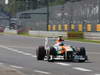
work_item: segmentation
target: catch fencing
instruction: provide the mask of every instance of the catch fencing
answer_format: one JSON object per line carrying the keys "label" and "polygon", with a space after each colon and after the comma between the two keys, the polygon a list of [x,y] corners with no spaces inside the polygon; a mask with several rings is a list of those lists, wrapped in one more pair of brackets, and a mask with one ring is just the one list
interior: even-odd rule
{"label": "catch fencing", "polygon": [[[82,0],[74,2],[68,1],[67,1],[62,4],[57,4],[53,2],[53,3],[54,4],[50,3],[49,8],[46,7],[47,6],[33,10],[29,10],[21,12],[17,14],[18,21],[18,25],[22,25],[31,27],[33,31],[34,30],[51,31],[81,31],[85,32],[89,31],[92,32],[96,32],[100,31],[100,12],[99,14],[100,10],[100,0]],[[49,14],[49,23],[48,25],[47,20],[48,19],[47,16],[48,16],[47,14]],[[47,13],[47,8],[48,10],[49,9],[49,13]],[[25,14],[26,13],[28,14]]]}

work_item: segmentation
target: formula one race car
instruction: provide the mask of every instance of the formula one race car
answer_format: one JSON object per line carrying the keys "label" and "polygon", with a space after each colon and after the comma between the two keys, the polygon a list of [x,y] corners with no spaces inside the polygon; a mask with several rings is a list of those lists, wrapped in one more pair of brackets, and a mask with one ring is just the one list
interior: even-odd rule
{"label": "formula one race car", "polygon": [[86,62],[84,61],[88,60],[88,56],[87,58],[85,47],[79,47],[79,48],[68,45],[62,44],[64,43],[61,43],[57,44],[52,45],[54,46],[47,47],[43,46],[39,46],[37,50],[36,49],[37,60],[44,60],[45,57],[48,61],[52,61],[56,59],[55,58],[59,57],[57,56],[62,56],[64,60],[70,61],[74,61],[77,62],[75,61],[80,62]]}

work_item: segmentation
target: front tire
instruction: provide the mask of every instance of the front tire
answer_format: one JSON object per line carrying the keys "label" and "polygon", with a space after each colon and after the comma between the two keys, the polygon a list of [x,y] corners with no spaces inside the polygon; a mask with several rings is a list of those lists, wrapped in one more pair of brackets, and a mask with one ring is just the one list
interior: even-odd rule
{"label": "front tire", "polygon": [[46,50],[45,50],[44,46],[38,46],[40,47],[36,50],[37,60],[44,60],[46,54]]}

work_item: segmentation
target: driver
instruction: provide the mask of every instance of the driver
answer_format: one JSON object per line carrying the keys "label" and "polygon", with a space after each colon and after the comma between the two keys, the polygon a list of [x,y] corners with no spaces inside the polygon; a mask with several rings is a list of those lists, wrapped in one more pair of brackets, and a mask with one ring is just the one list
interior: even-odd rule
{"label": "driver", "polygon": [[53,46],[57,52],[57,54],[61,54],[65,52],[66,49],[65,48],[64,44],[62,42],[58,42],[60,43],[57,43]]}
{"label": "driver", "polygon": [[56,44],[59,43],[63,43],[64,41],[63,36],[59,36],[57,40],[56,39]]}
{"label": "driver", "polygon": [[[65,48],[64,48],[64,40],[62,36],[59,36],[54,45],[54,47],[56,49],[56,51],[61,51],[62,54],[64,52]],[[63,52],[62,52],[63,51]]]}

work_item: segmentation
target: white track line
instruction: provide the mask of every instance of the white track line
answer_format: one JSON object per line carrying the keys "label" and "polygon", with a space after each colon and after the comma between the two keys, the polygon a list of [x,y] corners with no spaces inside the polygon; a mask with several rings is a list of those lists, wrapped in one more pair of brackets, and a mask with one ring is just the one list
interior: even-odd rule
{"label": "white track line", "polygon": [[0,47],[8,50],[11,51],[21,54],[33,57],[36,57],[36,55],[32,55],[32,54],[21,51],[20,51],[16,49],[11,48],[1,45],[0,46]]}
{"label": "white track line", "polygon": [[83,71],[87,71],[88,72],[92,71],[92,70],[79,67],[73,67],[73,69]]}
{"label": "white track line", "polygon": [[100,74],[94,74],[96,75],[100,75]]}
{"label": "white track line", "polygon": [[0,63],[0,66],[5,66],[4,63]]}
{"label": "white track line", "polygon": [[25,67],[16,66],[14,65],[10,65],[10,67],[19,69],[23,69]]}
{"label": "white track line", "polygon": [[38,70],[34,70],[34,72],[45,74],[51,74],[48,72]]}
{"label": "white track line", "polygon": [[100,53],[100,52],[86,52],[89,54],[94,54],[99,55]]}
{"label": "white track line", "polygon": [[63,66],[72,66],[70,64],[64,63],[55,63]]}
{"label": "white track line", "polygon": [[7,46],[11,48],[11,47],[14,48],[21,48],[24,49],[22,48],[29,49],[33,49],[33,47],[28,47],[16,46]]}
{"label": "white track line", "polygon": [[30,54],[31,57],[36,58],[38,56]]}
{"label": "white track line", "polygon": [[[32,54],[21,51],[20,51],[16,49],[11,48],[1,45],[0,46],[0,47],[8,50],[11,51],[25,55],[33,57],[36,57],[36,55],[32,55]],[[73,67],[73,69],[83,71],[93,71],[91,70],[79,67]],[[63,66],[72,66],[70,64],[64,63],[55,63]],[[50,73],[42,71],[36,70],[33,71],[38,72],[46,74],[50,74]],[[16,68],[24,68],[22,67],[12,65],[10,65],[11,67]],[[4,63],[0,63],[2,66],[3,64]],[[96,75],[100,75],[100,74],[94,74]]]}
{"label": "white track line", "polygon": [[0,63],[0,65],[3,65],[5,63]]}

